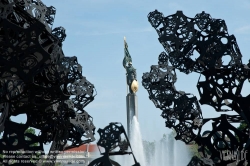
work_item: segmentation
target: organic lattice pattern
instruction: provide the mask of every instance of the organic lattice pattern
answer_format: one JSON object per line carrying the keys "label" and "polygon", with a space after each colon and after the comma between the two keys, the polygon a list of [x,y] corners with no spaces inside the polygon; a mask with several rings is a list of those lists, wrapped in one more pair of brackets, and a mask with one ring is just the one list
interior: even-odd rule
{"label": "organic lattice pattern", "polygon": [[[104,148],[105,152],[101,153],[103,156],[92,161],[89,165],[90,166],[119,166],[121,165],[108,157],[110,156],[117,155],[121,155],[132,154],[135,164],[131,166],[140,166],[140,163],[137,162],[132,150],[130,143],[124,128],[120,123],[111,123],[103,129],[98,129],[98,132],[100,136],[99,142],[98,140],[97,145],[100,146]],[[121,136],[124,135],[125,139],[124,138],[123,142]],[[127,152],[129,146],[130,148],[130,153],[128,150]]]}
{"label": "organic lattice pattern", "polygon": [[[94,135],[95,128],[92,118],[84,109],[87,104],[94,100],[95,92],[94,85],[89,82],[82,74],[82,67],[77,61],[77,57],[65,57],[62,48],[62,42],[66,39],[65,29],[61,27],[52,28],[56,11],[54,7],[48,7],[40,0],[19,0],[17,1],[1,0],[0,5],[0,98],[0,133],[4,134],[0,141],[0,152],[2,155],[4,150],[6,155],[14,155],[6,153],[6,151],[19,151],[23,150],[32,152],[39,151],[44,154],[43,144],[52,143],[49,155],[53,155],[54,159],[46,159],[53,162],[46,165],[53,165],[57,155],[57,151],[63,150],[65,145],[69,140],[67,149],[81,145],[95,140]],[[10,117],[19,115],[24,113],[27,117],[27,122],[23,124],[13,122]],[[38,136],[25,132],[30,126],[41,131]],[[30,160],[30,158],[15,158],[19,160]],[[14,163],[13,165],[22,165],[22,163]],[[4,160],[1,157],[0,166]],[[5,158],[4,165],[8,165]],[[31,163],[25,165],[37,165]],[[39,144],[34,147],[34,143]],[[39,157],[33,160],[40,159]]]}
{"label": "organic lattice pattern", "polygon": [[[228,164],[240,166],[248,163],[250,144],[249,133],[250,123],[250,94],[243,98],[242,93],[243,84],[250,80],[250,71],[249,64],[243,64],[241,60],[241,54],[234,36],[228,34],[227,27],[225,21],[220,19],[214,19],[208,14],[204,12],[198,14],[193,18],[186,17],[181,11],[177,11],[177,13],[166,17],[161,13],[156,10],[149,13],[148,18],[149,22],[155,29],[159,36],[159,41],[167,52],[160,53],[158,65],[152,65],[150,73],[144,73],[142,79],[142,84],[149,94],[150,101],[151,99],[156,107],[162,110],[162,116],[166,121],[166,127],[173,128],[176,132],[176,139],[184,141],[186,143],[194,142],[198,144],[201,158],[193,157],[188,166],[205,165],[228,165]],[[197,86],[200,97],[199,102],[195,96],[185,92],[176,90],[174,84],[177,80],[175,69],[187,74],[194,72],[199,73],[205,77],[205,81],[198,80]],[[203,118],[200,104],[206,104],[211,106],[218,112],[235,111],[239,115],[231,115],[223,114],[219,117],[213,118]],[[201,127],[209,121],[212,121],[212,130],[201,133]],[[231,124],[240,122],[244,122],[248,125],[243,131],[236,128]],[[246,154],[244,160],[241,156],[233,154],[227,156],[221,155],[228,151]],[[229,63],[225,64],[222,59],[228,55],[231,59]],[[196,54],[200,55],[196,59],[192,57]],[[240,157],[238,161],[232,159]],[[172,65],[168,65],[168,60]]]}

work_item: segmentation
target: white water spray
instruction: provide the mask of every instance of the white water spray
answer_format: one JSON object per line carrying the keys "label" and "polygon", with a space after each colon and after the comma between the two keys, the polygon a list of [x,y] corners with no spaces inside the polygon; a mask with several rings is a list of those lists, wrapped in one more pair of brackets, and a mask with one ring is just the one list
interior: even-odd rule
{"label": "white water spray", "polygon": [[134,116],[132,121],[131,142],[131,146],[135,156],[137,160],[137,162],[139,162],[141,166],[146,166],[146,161],[145,159],[143,146],[141,134],[140,129],[140,127],[136,117]]}
{"label": "white water spray", "polygon": [[[140,129],[139,124],[136,117],[134,116],[132,121],[131,130],[130,137],[131,135],[130,141],[129,139],[132,149],[133,153],[137,161],[138,162],[139,162],[141,166],[147,166],[144,154],[142,139]],[[131,166],[135,163],[132,155],[125,155],[121,156],[115,156],[115,161],[116,161],[122,166]]]}
{"label": "white water spray", "polygon": [[155,143],[155,149],[153,155],[149,157],[149,161],[147,164],[147,166],[184,166],[188,164],[191,159],[190,153],[187,147],[187,145],[181,141],[176,141],[172,135],[169,135],[164,138],[166,139],[161,139],[160,141],[156,142]]}
{"label": "white water spray", "polygon": [[[130,143],[137,162],[139,162],[141,166],[183,166],[188,164],[191,158],[187,146],[183,142],[175,140],[172,135],[168,136],[167,136],[163,139],[157,142],[155,142],[155,149],[150,152],[152,152],[149,156],[145,155],[145,149],[143,149],[143,143],[140,130],[140,127],[136,117],[134,115],[132,122]],[[114,160],[118,162],[122,166],[131,166],[135,163],[134,162],[132,155],[124,155],[120,156],[115,156]],[[145,157],[147,156],[148,158]]]}

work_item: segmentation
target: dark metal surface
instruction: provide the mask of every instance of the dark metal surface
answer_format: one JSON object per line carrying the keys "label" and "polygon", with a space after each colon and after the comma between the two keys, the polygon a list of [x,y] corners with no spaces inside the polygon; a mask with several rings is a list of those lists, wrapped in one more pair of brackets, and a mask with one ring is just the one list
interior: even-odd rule
{"label": "dark metal surface", "polygon": [[[228,34],[226,25],[224,20],[218,19],[214,19],[208,14],[204,12],[198,14],[193,18],[186,17],[181,11],[177,11],[177,13],[166,17],[161,13],[156,10],[148,14],[148,20],[155,29],[159,36],[159,41],[167,52],[160,53],[158,65],[151,66],[151,72],[143,74],[142,80],[142,84],[149,94],[149,98],[154,103],[156,107],[162,110],[162,116],[166,121],[166,127],[173,128],[176,132],[176,139],[184,141],[185,143],[196,142],[199,146],[199,152],[202,158],[200,159],[193,157],[188,166],[205,165],[236,165],[240,166],[249,163],[250,157],[249,153],[250,147],[249,131],[250,125],[250,94],[243,98],[242,93],[243,84],[250,80],[249,69],[248,65],[242,63],[241,54],[234,36]],[[194,72],[199,73],[205,77],[205,81],[198,80],[197,87],[200,97],[199,102],[196,97],[186,92],[176,90],[174,84],[177,80],[175,69],[186,74]],[[211,106],[218,112],[234,111],[239,115],[231,115],[223,114],[219,117],[213,118],[203,118],[201,109],[199,104],[206,104]],[[231,123],[239,123],[243,121],[247,123],[247,127],[242,131],[234,127]],[[212,121],[211,131],[206,131],[201,134],[201,127],[209,121]],[[244,158],[240,158],[237,162],[237,154],[229,154],[225,157],[225,152],[241,153],[245,154]],[[231,57],[230,62],[226,64],[222,61],[225,56]],[[192,57],[198,54],[197,58]],[[172,65],[168,65],[168,60]]]}
{"label": "dark metal surface", "polygon": [[[137,162],[135,157],[132,151],[132,148],[129,141],[128,137],[122,124],[120,123],[115,122],[111,123],[103,129],[98,129],[98,132],[100,136],[99,142],[98,140],[97,145],[104,148],[105,152],[102,153],[100,150],[100,152],[103,156],[92,161],[89,165],[90,166],[120,166],[120,164],[110,159],[109,156],[120,155],[132,154],[135,164],[132,166],[139,166],[141,165]],[[126,139],[122,140],[122,136],[126,137],[124,138]],[[129,147],[131,151],[128,151],[128,147]]]}
{"label": "dark metal surface", "polygon": [[[44,154],[43,144],[52,143],[49,154],[55,157],[52,159],[46,159],[52,163],[46,165],[54,165],[58,151],[64,150],[64,145],[69,141],[67,149],[81,145],[95,140],[94,136],[95,126],[93,125],[92,118],[83,108],[93,100],[96,93],[94,86],[82,75],[82,69],[76,57],[65,57],[62,48],[62,43],[65,39],[66,35],[63,27],[52,28],[53,23],[56,11],[55,7],[48,7],[39,0],[16,0],[12,1],[6,0],[1,0],[0,5],[0,86],[0,132],[4,135],[0,140],[0,154],[11,155],[15,157],[0,159],[0,163],[5,162],[4,165],[8,165],[7,160],[15,158],[19,163],[12,165],[24,165],[20,160],[25,160],[28,162],[31,158],[19,157],[18,159],[16,154],[11,153],[23,150],[25,155],[30,155],[39,151]],[[11,120],[10,117],[19,115],[23,114],[27,116],[27,122],[23,124],[19,124]],[[41,131],[38,136],[30,133],[24,133],[30,126]],[[25,163],[27,165],[36,165],[36,163]],[[37,161],[42,158],[39,157],[33,160]],[[39,144],[33,147],[34,142]]]}

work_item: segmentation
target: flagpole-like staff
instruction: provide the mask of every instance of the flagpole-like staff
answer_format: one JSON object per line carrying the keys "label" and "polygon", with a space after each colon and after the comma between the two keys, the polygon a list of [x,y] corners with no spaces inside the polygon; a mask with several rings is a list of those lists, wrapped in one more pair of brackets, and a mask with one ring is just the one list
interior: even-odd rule
{"label": "flagpole-like staff", "polygon": [[[126,37],[124,35],[124,60],[126,57],[126,50],[127,46],[126,41]],[[126,75],[126,81],[127,93],[128,95],[128,89],[127,80],[128,82],[127,77],[127,72],[125,67]]]}

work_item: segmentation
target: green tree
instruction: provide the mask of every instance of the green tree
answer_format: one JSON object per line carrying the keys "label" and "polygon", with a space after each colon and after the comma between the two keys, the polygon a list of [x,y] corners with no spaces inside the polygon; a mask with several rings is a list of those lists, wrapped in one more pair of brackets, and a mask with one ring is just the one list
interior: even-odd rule
{"label": "green tree", "polygon": [[198,151],[199,146],[197,145],[199,144],[190,144],[188,145],[187,145],[191,154],[191,156],[197,156],[199,159],[201,157]]}
{"label": "green tree", "polygon": [[[31,128],[27,128],[29,129],[25,129],[27,130],[23,133],[30,133],[36,135],[35,133],[35,129]],[[34,144],[31,145],[33,146],[38,146],[38,143],[34,143]],[[25,137],[25,140],[31,140],[27,137]],[[4,138],[3,137],[2,132],[1,135],[0,133],[1,137],[0,139]],[[22,123],[21,122],[21,124],[22,124]]]}
{"label": "green tree", "polygon": [[[25,129],[27,130],[23,133],[30,133],[36,135],[35,133],[35,129],[31,128],[27,128],[29,129]],[[38,146],[38,143],[35,143],[30,146]],[[27,137],[25,137],[25,140],[31,140]]]}
{"label": "green tree", "polygon": [[[25,133],[30,133],[35,135],[35,129],[31,128],[27,128],[29,129],[26,129]],[[35,143],[30,146],[38,146],[38,143]],[[25,137],[25,140],[31,140],[27,137]],[[3,158],[3,156],[4,155],[0,154],[0,158]],[[3,137],[4,136],[1,136],[1,140]],[[1,134],[2,134],[2,133],[1,132]],[[17,141],[17,140],[16,139],[16,141]]]}
{"label": "green tree", "polygon": [[[245,130],[248,126],[246,122],[244,121],[243,120],[237,128],[238,129],[241,131]],[[239,142],[239,139],[237,135],[235,135],[236,138]]]}
{"label": "green tree", "polygon": [[239,126],[239,127],[236,128],[240,130],[243,131],[246,127],[247,129],[247,123],[244,121],[242,121]]}

